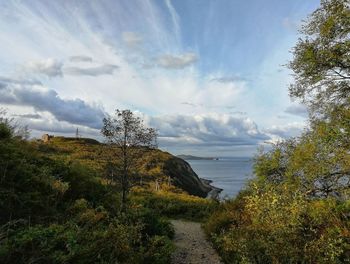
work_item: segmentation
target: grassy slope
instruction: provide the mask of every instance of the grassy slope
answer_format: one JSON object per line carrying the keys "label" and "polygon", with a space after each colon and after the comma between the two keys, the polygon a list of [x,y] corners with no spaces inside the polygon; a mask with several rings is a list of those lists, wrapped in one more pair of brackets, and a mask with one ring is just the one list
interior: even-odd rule
{"label": "grassy slope", "polygon": [[[143,177],[143,182],[147,184],[150,189],[157,179],[163,185],[169,185],[169,177],[170,179],[170,189],[178,188],[190,194],[201,197],[205,197],[210,190],[207,186],[203,184],[187,162],[168,153],[158,150],[153,150],[146,153],[138,162],[138,171]],[[104,173],[104,166],[112,154],[110,149],[106,145],[92,139],[83,138],[79,139],[60,137],[55,137],[47,143],[37,143],[37,148],[41,151],[56,159],[62,159],[73,162],[78,162],[94,170],[99,174]]]}

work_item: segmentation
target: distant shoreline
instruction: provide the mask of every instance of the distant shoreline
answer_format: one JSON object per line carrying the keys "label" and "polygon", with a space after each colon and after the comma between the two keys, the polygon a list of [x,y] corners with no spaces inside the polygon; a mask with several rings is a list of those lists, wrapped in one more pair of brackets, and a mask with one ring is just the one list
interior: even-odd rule
{"label": "distant shoreline", "polygon": [[184,160],[219,160],[219,158],[215,157],[201,157],[190,155],[186,155],[183,154],[175,156]]}

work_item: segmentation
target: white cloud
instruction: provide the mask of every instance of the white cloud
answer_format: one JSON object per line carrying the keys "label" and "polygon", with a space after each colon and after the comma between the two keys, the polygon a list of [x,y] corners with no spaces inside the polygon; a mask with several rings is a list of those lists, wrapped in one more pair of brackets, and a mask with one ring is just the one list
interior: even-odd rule
{"label": "white cloud", "polygon": [[193,64],[198,60],[198,56],[194,53],[182,53],[184,54],[176,55],[166,54],[162,55],[157,58],[157,65],[164,68],[169,69],[182,69]]}
{"label": "white cloud", "polygon": [[56,91],[40,86],[6,85],[8,86],[0,90],[0,104],[16,105],[23,106],[31,106],[37,111],[41,112],[44,111],[51,113],[58,121],[65,121],[71,123],[99,129],[101,126],[103,118],[105,114],[101,106],[89,104],[80,99],[63,99],[58,95]]}
{"label": "white cloud", "polygon": [[119,67],[119,66],[112,64],[104,64],[99,66],[84,68],[80,67],[66,67],[63,69],[64,73],[64,74],[77,75],[100,76],[98,75],[112,75],[116,69],[117,70]]}
{"label": "white cloud", "polygon": [[75,56],[70,56],[69,59],[71,62],[91,62],[93,61],[92,57],[83,55],[77,55]]}
{"label": "white cloud", "polygon": [[[266,83],[257,87],[250,87],[246,80],[231,72],[204,76],[198,67],[190,67],[198,61],[200,55],[198,47],[186,47],[187,53],[181,46],[180,18],[170,0],[165,0],[165,5],[160,9],[153,1],[113,1],[115,8],[107,9],[104,2],[97,1],[89,2],[79,5],[79,1],[69,1],[63,4],[54,2],[47,4],[42,2],[8,1],[0,13],[0,41],[2,45],[1,57],[3,74],[11,76],[16,65],[21,65],[30,60],[28,72],[25,79],[0,77],[0,104],[19,107],[11,113],[28,115],[26,119],[30,119],[30,114],[34,108],[43,119],[36,119],[36,129],[44,129],[47,122],[49,131],[69,131],[72,125],[98,128],[105,109],[111,113],[115,108],[139,110],[150,115],[159,117],[150,118],[160,126],[164,144],[172,144],[175,148],[181,141],[183,148],[186,142],[192,146],[207,146],[204,141],[207,140],[224,148],[226,143],[230,147],[236,144],[251,144],[252,148],[266,137],[285,136],[290,134],[287,128],[272,127],[266,132],[260,127],[263,122],[265,126],[289,120],[273,120],[273,114],[282,112],[286,104],[284,99],[280,100],[282,91],[281,86],[285,84],[285,75],[279,83]],[[253,119],[259,123],[259,128],[250,118],[253,111],[258,112]],[[282,106],[275,110],[267,112],[275,106],[277,99]],[[280,62],[269,57],[269,63],[275,64]],[[232,104],[236,110],[228,117],[227,112],[232,111]],[[148,70],[141,69],[142,64],[152,68]],[[42,78],[42,75],[52,77],[59,76],[63,78]],[[47,118],[44,114],[49,112],[53,117]],[[269,69],[272,65],[263,65],[262,68]],[[28,112],[21,112],[17,109],[29,109]],[[140,48],[136,50],[129,50],[130,46]],[[256,76],[259,77],[259,69],[256,69]],[[169,29],[168,18],[172,23]],[[40,85],[51,88],[36,87]],[[168,69],[183,69],[178,71]],[[97,78],[81,77],[92,76]]]}
{"label": "white cloud", "polygon": [[306,123],[296,122],[291,122],[293,123],[289,123],[282,125],[274,125],[269,128],[263,130],[263,132],[270,136],[271,138],[271,142],[275,142],[283,140],[288,138],[300,136],[302,132],[306,129],[305,124]]}
{"label": "white cloud", "polygon": [[244,117],[239,117],[227,114],[207,113],[209,114],[189,115],[167,115],[154,117],[150,116],[144,116],[147,124],[158,129],[159,131],[159,140],[164,146],[181,145],[192,145],[204,147],[215,146],[224,146],[229,148],[235,146],[256,145],[266,140],[271,139],[267,135],[259,131],[258,127],[251,119]]}
{"label": "white cloud", "polygon": [[168,9],[171,16],[172,21],[174,30],[174,32],[178,41],[180,40],[181,33],[180,29],[179,20],[179,16],[176,11],[171,2],[171,0],[165,0],[165,3]]}
{"label": "white cloud", "polygon": [[140,35],[135,32],[126,31],[128,32],[123,32],[122,35],[123,42],[129,47],[131,48],[135,48],[142,44],[143,40],[143,39]]}
{"label": "white cloud", "polygon": [[39,80],[33,79],[14,78],[7,77],[1,76],[0,76],[0,84],[2,83],[4,87],[8,84],[14,84],[31,85],[42,85],[42,84]]}
{"label": "white cloud", "polygon": [[40,74],[45,75],[49,77],[55,77],[59,76],[61,77],[63,76],[62,69],[63,63],[55,59],[51,58],[35,61],[31,61],[27,63],[25,67],[31,72]]}
{"label": "white cloud", "polygon": [[294,115],[303,117],[307,117],[308,113],[307,107],[303,105],[297,104],[293,104],[295,105],[288,106],[285,111],[285,113],[291,114]]}
{"label": "white cloud", "polygon": [[21,114],[13,115],[13,116],[24,119],[41,119],[42,117],[42,116],[36,113],[34,114]]}

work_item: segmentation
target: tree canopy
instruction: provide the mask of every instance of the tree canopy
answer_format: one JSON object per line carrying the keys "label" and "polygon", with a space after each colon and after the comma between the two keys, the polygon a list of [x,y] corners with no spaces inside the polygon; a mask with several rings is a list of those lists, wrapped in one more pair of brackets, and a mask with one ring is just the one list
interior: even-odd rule
{"label": "tree canopy", "polygon": [[293,50],[294,57],[288,66],[294,71],[295,82],[290,87],[290,95],[294,98],[300,99],[310,107],[311,113],[315,116],[319,115],[323,116],[335,107],[341,105],[349,107],[350,83],[350,2],[347,0],[322,0],[320,8],[311,14],[302,27],[301,32],[303,36],[298,42]]}

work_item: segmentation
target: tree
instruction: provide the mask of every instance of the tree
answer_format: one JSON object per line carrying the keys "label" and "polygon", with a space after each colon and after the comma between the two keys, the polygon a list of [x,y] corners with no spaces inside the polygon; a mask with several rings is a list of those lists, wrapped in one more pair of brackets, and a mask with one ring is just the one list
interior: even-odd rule
{"label": "tree", "polygon": [[27,126],[23,126],[21,125],[12,118],[9,118],[7,114],[7,110],[3,108],[0,108],[0,140],[3,139],[8,139],[14,137],[18,137],[16,138],[28,140],[30,135],[30,132]]}
{"label": "tree", "polygon": [[349,159],[349,143],[350,87],[350,0],[322,0],[319,8],[311,14],[304,24],[301,31],[304,35],[298,42],[293,51],[294,58],[288,65],[294,71],[295,83],[290,86],[290,95],[295,98],[301,99],[309,108],[311,116],[310,131],[299,138],[295,149],[290,153],[289,174],[297,175],[301,183],[309,193],[327,197],[331,195],[344,196],[344,190],[349,187],[350,179],[350,167],[346,161]]}
{"label": "tree", "polygon": [[114,175],[114,170],[118,175],[112,179],[118,179],[121,187],[122,197],[121,210],[125,212],[128,192],[132,186],[132,180],[131,178],[135,172],[137,159],[139,159],[145,151],[152,149],[157,147],[156,139],[157,135],[155,129],[145,127],[141,118],[136,116],[129,110],[119,110],[117,109],[114,116],[111,116],[103,119],[103,127],[101,131],[102,135],[106,138],[108,144],[114,150],[113,153],[112,161],[109,162],[109,167],[112,163],[115,169],[111,171]]}
{"label": "tree", "polygon": [[349,96],[350,94],[350,0],[322,0],[320,8],[313,12],[303,26],[301,32],[305,35],[298,42],[293,51],[294,59],[289,63],[289,67],[293,70],[296,82],[290,86],[290,96],[300,99],[309,106],[311,113],[314,117],[324,117],[337,106],[350,106]]}

